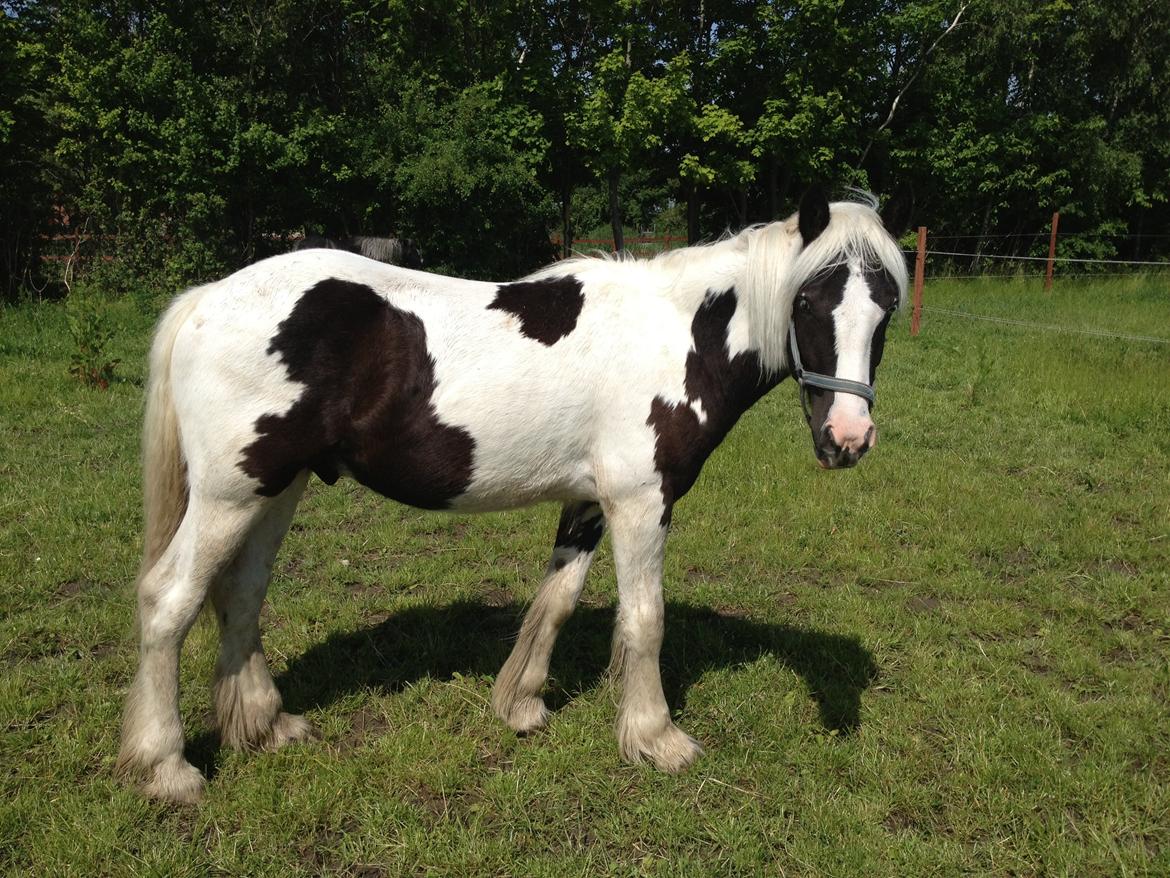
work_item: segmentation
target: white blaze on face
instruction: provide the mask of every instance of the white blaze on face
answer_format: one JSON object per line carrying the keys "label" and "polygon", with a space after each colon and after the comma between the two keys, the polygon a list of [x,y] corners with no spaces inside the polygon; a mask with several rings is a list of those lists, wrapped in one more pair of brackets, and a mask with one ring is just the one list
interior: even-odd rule
{"label": "white blaze on face", "polygon": [[[837,360],[836,377],[868,384],[870,379],[870,360],[873,335],[884,314],[883,309],[874,302],[859,263],[853,261],[849,266],[849,275],[844,287],[842,301],[833,311]],[[837,444],[857,454],[876,440],[876,430],[870,415],[868,402],[862,397],[848,393],[835,392],[825,423]]]}

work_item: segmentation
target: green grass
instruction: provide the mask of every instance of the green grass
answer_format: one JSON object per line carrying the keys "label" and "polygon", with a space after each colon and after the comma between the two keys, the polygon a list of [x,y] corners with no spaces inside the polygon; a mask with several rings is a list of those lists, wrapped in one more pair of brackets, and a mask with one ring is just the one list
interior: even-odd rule
{"label": "green grass", "polygon": [[[620,763],[612,736],[616,691],[603,678],[616,584],[607,543],[554,656],[549,701],[559,708],[548,731],[520,740],[494,721],[486,700],[546,560],[558,512],[550,507],[485,517],[447,517],[396,507],[350,485],[312,485],[279,559],[263,621],[267,652],[288,704],[316,722],[324,741],[262,756],[219,751],[208,718],[213,632],[198,626],[185,651],[182,704],[191,759],[213,777],[201,807],[164,807],[146,801],[111,778],[121,703],[135,661],[130,585],[138,555],[137,433],[149,322],[124,304],[112,305],[120,379],[106,392],[85,390],[68,375],[70,343],[62,307],[30,304],[0,311],[0,874],[485,875],[1138,875],[1170,873],[1170,346],[1038,331],[927,312],[921,337],[911,340],[905,317],[895,323],[878,385],[879,447],[854,471],[827,473],[816,468],[793,388],[784,384],[744,418],[677,510],[668,553],[664,679],[678,720],[709,752],[687,775],[672,777]],[[1063,283],[1047,298],[1036,283],[929,283],[927,305],[1015,319],[1167,336],[1170,283],[1153,280]]]}

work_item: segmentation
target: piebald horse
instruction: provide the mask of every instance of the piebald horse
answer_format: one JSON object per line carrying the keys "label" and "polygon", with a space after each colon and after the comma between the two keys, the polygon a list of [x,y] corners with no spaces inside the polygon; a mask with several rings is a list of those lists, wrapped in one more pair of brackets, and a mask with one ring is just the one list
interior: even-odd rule
{"label": "piebald horse", "polygon": [[152,346],[144,432],[145,543],[137,590],[140,661],[125,706],[118,768],[155,797],[178,802],[198,800],[205,778],[184,757],[178,694],[180,648],[201,607],[209,600],[221,633],[213,698],[222,743],[241,749],[272,749],[315,736],[307,719],[285,712],[262,651],[258,619],[276,553],[311,473],[330,485],[344,474],[394,500],[422,508],[480,512],[556,500],[563,509],[546,575],[492,691],[493,709],[508,726],[522,732],[542,727],[549,717],[541,696],[557,632],[573,610],[604,528],[610,531],[620,593],[612,657],[623,688],[615,729],[622,758],[680,772],[703,751],[672,720],[660,681],[659,654],[664,631],[663,556],[672,510],[694,483],[705,460],[749,406],[787,376],[797,377],[817,459],[825,468],[851,467],[876,441],[870,406],[888,320],[906,294],[905,259],[875,210],[877,201],[830,203],[813,189],[790,219],[750,228],[727,239],[642,260],[586,257],[565,260],[515,282],[501,284],[457,279],[382,264],[341,250],[305,250],[268,259],[179,296],[160,320]]}

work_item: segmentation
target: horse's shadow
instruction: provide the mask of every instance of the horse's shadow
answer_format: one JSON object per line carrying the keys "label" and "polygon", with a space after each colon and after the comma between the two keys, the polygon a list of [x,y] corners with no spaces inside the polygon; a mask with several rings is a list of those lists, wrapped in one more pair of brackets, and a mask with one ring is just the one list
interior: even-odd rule
{"label": "horse's shadow", "polygon": [[[298,713],[325,707],[350,693],[367,689],[395,692],[423,678],[447,679],[457,675],[495,675],[508,655],[525,607],[514,602],[499,606],[477,601],[463,601],[441,606],[420,606],[399,611],[377,624],[351,632],[336,633],[291,661],[277,680],[287,711]],[[684,706],[688,689],[709,670],[746,664],[769,654],[800,676],[818,707],[824,728],[846,736],[860,725],[860,696],[878,675],[873,655],[856,638],[748,619],[685,603],[667,602],[666,635],[662,653],[663,682],[668,701],[676,709]],[[576,694],[596,687],[607,667],[614,614],[612,607],[580,607],[563,628],[551,664],[552,683],[544,698],[551,709],[562,707]],[[189,751],[194,761],[214,774],[216,740],[213,732],[192,739]]]}

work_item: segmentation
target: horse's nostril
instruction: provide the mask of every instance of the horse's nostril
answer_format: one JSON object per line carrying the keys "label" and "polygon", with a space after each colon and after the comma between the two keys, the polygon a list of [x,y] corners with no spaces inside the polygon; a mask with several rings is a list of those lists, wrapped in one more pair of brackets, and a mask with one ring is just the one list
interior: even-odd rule
{"label": "horse's nostril", "polygon": [[822,436],[829,447],[835,451],[841,448],[841,443],[838,442],[833,432],[832,424],[826,423],[822,429]]}

